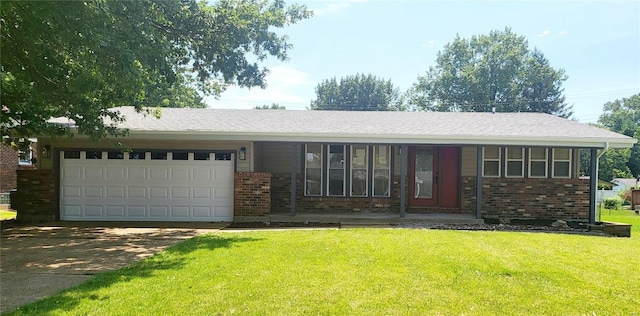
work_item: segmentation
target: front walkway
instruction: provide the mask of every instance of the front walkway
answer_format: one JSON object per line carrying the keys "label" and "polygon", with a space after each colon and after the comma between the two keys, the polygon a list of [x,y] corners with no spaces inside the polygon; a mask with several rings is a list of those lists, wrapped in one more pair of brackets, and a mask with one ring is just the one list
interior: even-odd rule
{"label": "front walkway", "polygon": [[430,224],[484,224],[484,220],[480,219],[476,219],[474,215],[466,214],[428,213],[424,214],[408,213],[402,219],[398,213],[377,213],[355,212],[296,212],[296,216],[292,216],[287,212],[272,212],[269,218],[271,222],[285,222],[302,223],[306,222],[321,223],[339,223],[342,225],[382,226],[411,223]]}

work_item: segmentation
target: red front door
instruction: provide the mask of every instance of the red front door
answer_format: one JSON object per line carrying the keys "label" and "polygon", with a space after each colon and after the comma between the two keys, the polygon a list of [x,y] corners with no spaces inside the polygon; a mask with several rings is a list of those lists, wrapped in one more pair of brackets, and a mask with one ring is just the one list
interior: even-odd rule
{"label": "red front door", "polygon": [[411,206],[437,207],[446,208],[458,208],[459,156],[459,147],[435,147],[417,146],[415,147],[409,147],[409,181],[410,197],[409,201]]}

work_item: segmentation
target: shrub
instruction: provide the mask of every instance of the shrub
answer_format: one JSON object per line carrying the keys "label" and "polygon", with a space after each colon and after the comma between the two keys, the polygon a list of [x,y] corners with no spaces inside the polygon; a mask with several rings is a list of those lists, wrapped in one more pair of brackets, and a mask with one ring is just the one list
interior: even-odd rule
{"label": "shrub", "polygon": [[622,203],[626,205],[631,203],[631,189],[626,189],[628,190],[620,191],[618,194],[622,201]]}
{"label": "shrub", "polygon": [[622,202],[623,202],[622,198],[621,198],[617,196],[613,197],[608,197],[604,199],[604,207],[607,209],[618,209],[622,206]]}

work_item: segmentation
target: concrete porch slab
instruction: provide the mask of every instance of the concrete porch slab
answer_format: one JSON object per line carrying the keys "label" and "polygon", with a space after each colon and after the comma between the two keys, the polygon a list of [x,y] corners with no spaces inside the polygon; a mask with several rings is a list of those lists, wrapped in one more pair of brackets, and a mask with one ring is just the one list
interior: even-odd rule
{"label": "concrete porch slab", "polygon": [[352,225],[375,226],[414,223],[429,224],[484,224],[484,219],[476,219],[473,215],[467,214],[459,214],[437,213],[422,214],[410,213],[401,218],[399,214],[391,213],[374,213],[352,212],[333,212],[327,213],[301,212],[297,212],[295,216],[291,216],[289,213],[272,213],[269,217],[270,222],[292,222],[337,223],[344,225]]}

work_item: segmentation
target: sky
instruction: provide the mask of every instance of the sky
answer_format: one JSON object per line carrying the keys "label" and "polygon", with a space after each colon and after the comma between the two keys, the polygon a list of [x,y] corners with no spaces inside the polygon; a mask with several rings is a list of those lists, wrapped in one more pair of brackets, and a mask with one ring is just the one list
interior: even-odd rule
{"label": "sky", "polygon": [[262,63],[270,70],[266,89],[230,87],[219,99],[208,97],[204,100],[210,108],[252,108],[257,105],[277,103],[291,110],[305,110],[316,97],[315,88],[321,81],[334,77],[339,78],[358,73],[373,74],[379,78],[388,79],[403,93],[435,63],[437,53],[458,34],[464,39],[508,27],[528,40],[530,50],[536,48],[542,52],[552,67],[564,69],[569,78],[563,85],[567,103],[575,108],[573,118],[583,122],[595,122],[602,113],[602,106],[607,102],[627,97],[640,92],[640,1],[452,1],[402,0],[398,1],[354,0],[296,1],[314,11],[313,17],[277,31],[288,38],[293,47],[289,52],[289,60],[284,62],[271,58]]}

